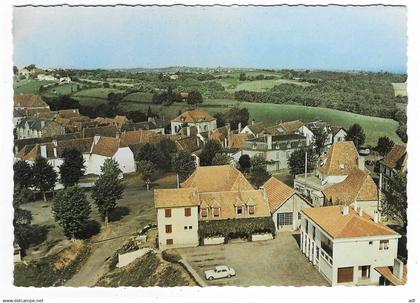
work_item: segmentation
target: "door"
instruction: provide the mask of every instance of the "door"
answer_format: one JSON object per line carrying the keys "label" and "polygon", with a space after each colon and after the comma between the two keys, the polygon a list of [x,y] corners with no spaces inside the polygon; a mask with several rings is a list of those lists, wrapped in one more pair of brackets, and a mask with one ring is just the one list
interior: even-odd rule
{"label": "door", "polygon": [[285,227],[289,227],[290,228],[293,224],[293,212],[288,212],[286,213],[278,213],[278,229],[281,229]]}
{"label": "door", "polygon": [[361,266],[361,278],[367,279],[365,278],[370,278],[370,266]]}
{"label": "door", "polygon": [[338,274],[337,283],[340,283],[353,282],[353,267],[346,267],[344,268],[338,268]]}

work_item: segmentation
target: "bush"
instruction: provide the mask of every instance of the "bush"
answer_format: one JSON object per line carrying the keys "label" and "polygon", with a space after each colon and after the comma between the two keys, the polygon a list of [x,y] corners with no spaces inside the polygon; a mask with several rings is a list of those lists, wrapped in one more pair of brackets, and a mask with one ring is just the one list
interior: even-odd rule
{"label": "bush", "polygon": [[171,250],[172,251],[164,250],[162,253],[162,258],[166,261],[173,263],[177,263],[181,260],[181,256],[175,252]]}

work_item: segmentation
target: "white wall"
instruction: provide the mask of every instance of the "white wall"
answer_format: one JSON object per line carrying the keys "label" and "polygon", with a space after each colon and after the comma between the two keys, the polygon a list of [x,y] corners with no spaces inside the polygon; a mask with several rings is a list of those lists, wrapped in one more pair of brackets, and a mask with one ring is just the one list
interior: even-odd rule
{"label": "white wall", "polygon": [[135,172],[136,170],[136,166],[133,152],[131,150],[129,147],[120,147],[112,158],[116,161],[118,162],[120,168],[124,174],[129,173]]}
{"label": "white wall", "polygon": [[[300,221],[298,218],[298,214],[301,209],[308,207],[310,207],[299,195],[295,194],[291,197],[280,207],[272,214],[272,218],[274,222],[276,229],[276,231],[286,231],[297,230],[300,226]],[[278,227],[278,217],[277,213],[287,213],[292,211],[293,215],[293,223],[294,224],[281,227]]]}
{"label": "white wall", "polygon": [[101,166],[102,166],[104,162],[108,157],[103,156],[95,154],[84,154],[85,164],[85,174],[91,174],[100,175],[101,171]]}

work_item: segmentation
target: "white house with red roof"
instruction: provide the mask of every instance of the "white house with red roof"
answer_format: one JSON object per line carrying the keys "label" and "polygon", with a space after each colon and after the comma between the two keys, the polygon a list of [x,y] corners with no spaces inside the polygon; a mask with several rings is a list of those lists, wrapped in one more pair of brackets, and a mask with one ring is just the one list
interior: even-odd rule
{"label": "white house with red roof", "polygon": [[199,133],[211,131],[217,129],[216,118],[212,116],[204,110],[198,108],[193,110],[187,111],[178,116],[171,121],[171,134],[177,134],[180,129],[185,126],[195,126]]}
{"label": "white house with red roof", "polygon": [[300,232],[300,250],[308,259],[332,285],[378,285],[381,274],[376,269],[395,265],[394,261],[397,257],[398,239],[402,236],[379,221],[381,220],[377,214],[373,218],[362,211],[357,205],[353,207],[345,206],[333,206],[318,208],[306,208],[301,211],[302,217]]}

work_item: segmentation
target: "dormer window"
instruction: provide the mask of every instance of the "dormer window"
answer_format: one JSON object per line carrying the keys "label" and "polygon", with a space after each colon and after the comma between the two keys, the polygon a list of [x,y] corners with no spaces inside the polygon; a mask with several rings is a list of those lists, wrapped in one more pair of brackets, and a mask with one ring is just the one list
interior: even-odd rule
{"label": "dormer window", "polygon": [[206,218],[208,215],[208,209],[207,208],[203,208],[202,210],[201,208],[201,217]]}
{"label": "dormer window", "polygon": [[276,149],[280,149],[280,145],[277,143],[275,146]]}
{"label": "dormer window", "polygon": [[248,209],[249,215],[254,215],[255,213],[255,206],[249,206]]}
{"label": "dormer window", "polygon": [[243,213],[243,207],[241,206],[237,206],[236,211],[237,215],[242,215]]}
{"label": "dormer window", "polygon": [[220,215],[220,209],[218,206],[217,208],[213,208],[213,216],[215,217],[219,217]]}

